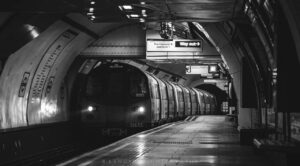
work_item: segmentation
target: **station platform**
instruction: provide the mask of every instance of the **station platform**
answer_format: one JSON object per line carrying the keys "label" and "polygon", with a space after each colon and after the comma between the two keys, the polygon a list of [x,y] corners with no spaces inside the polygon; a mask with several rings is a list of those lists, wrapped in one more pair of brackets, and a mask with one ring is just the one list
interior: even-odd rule
{"label": "station platform", "polygon": [[272,165],[264,157],[257,154],[251,146],[240,145],[238,132],[234,127],[233,123],[227,120],[226,121],[226,116],[211,116],[207,115],[190,118],[187,120],[163,125],[153,129],[136,134],[109,145],[84,154],[59,164],[56,166],[97,166],[102,165],[106,166],[121,165],[144,166],[197,166],[201,165],[206,166],[266,166]]}

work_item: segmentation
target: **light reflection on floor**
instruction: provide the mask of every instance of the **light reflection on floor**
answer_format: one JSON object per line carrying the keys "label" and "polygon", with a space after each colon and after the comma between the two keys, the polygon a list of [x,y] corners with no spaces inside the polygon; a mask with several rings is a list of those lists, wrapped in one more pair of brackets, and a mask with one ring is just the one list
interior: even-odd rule
{"label": "light reflection on floor", "polygon": [[103,165],[107,166],[118,165],[147,166],[154,166],[158,165],[167,166],[182,166],[211,165],[215,166],[219,165],[224,166],[250,165],[261,166],[266,166],[271,165],[266,162],[262,156],[256,155],[251,147],[247,147],[239,145],[239,134],[230,122],[226,121],[224,116],[200,116],[195,121],[175,124],[160,128],[149,133],[141,133],[112,145],[108,148],[104,148],[93,153],[93,156],[98,153],[97,157],[93,158],[92,157],[85,161],[81,157],[69,164],[84,166],[88,165],[93,166]]}

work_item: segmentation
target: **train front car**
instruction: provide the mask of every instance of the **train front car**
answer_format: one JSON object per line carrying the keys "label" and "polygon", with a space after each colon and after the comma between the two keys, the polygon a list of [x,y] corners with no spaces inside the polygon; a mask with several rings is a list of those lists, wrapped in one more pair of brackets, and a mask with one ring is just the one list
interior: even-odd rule
{"label": "train front car", "polygon": [[148,80],[145,74],[135,67],[121,63],[103,63],[87,74],[86,85],[84,91],[82,94],[81,104],[82,108],[81,119],[85,126],[100,128],[103,135],[126,135],[129,129],[134,129],[138,130],[146,127],[150,121],[150,102]]}

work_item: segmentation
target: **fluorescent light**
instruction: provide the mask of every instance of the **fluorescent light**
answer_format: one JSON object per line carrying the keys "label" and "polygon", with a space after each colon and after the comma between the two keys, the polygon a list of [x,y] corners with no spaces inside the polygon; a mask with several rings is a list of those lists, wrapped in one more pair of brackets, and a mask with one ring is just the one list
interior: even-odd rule
{"label": "fluorescent light", "polygon": [[141,5],[145,5],[147,3],[143,2],[140,2]]}
{"label": "fluorescent light", "polygon": [[144,9],[140,12],[142,12],[143,17],[147,17],[146,10]]}
{"label": "fluorescent light", "polygon": [[95,1],[91,1],[90,4],[94,5],[95,3]]}
{"label": "fluorescent light", "polygon": [[140,16],[137,14],[131,14],[130,17],[133,18],[138,18]]}
{"label": "fluorescent light", "polygon": [[89,8],[89,12],[94,12],[94,8]]}
{"label": "fluorescent light", "polygon": [[88,12],[87,15],[93,15],[95,13]]}
{"label": "fluorescent light", "polygon": [[145,22],[145,19],[141,18],[140,17],[140,22]]}
{"label": "fluorescent light", "polygon": [[95,16],[91,16],[92,20],[93,19],[97,18]]}
{"label": "fluorescent light", "polygon": [[123,5],[123,7],[122,5],[123,9],[128,10],[132,10],[134,8],[130,5]]}

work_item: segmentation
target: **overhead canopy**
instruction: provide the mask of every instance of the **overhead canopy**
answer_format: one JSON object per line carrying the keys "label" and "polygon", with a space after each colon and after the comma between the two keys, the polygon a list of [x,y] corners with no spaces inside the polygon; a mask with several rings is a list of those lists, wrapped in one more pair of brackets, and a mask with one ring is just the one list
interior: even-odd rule
{"label": "overhead canopy", "polygon": [[236,11],[240,9],[240,5],[244,2],[241,0],[208,0],[168,0],[164,1],[154,0],[142,0],[146,2],[146,7],[150,9],[149,20],[164,20],[168,19],[170,20],[195,21],[201,21],[201,22],[205,21],[209,22],[222,21],[232,18],[235,14]]}
{"label": "overhead canopy", "polygon": [[125,26],[119,27],[113,30],[101,37],[80,53],[84,56],[92,58],[145,58],[146,49],[145,38],[146,35],[144,30],[139,26],[130,24]]}

